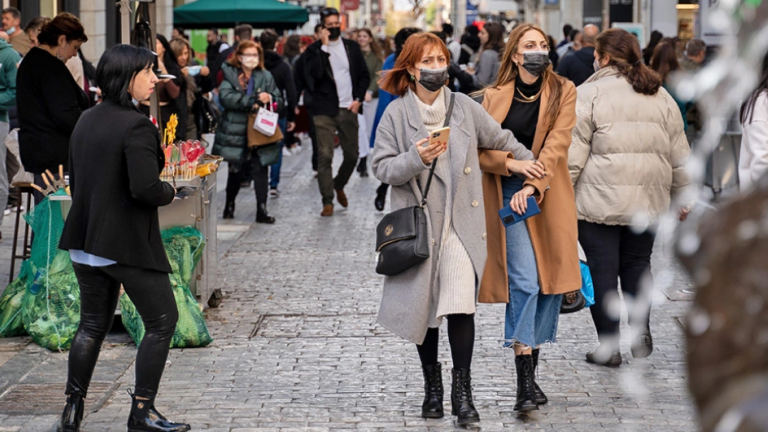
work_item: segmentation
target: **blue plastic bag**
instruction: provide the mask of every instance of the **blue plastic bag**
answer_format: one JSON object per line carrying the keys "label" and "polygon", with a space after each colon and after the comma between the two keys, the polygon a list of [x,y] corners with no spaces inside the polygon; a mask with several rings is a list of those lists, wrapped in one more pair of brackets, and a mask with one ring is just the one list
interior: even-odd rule
{"label": "blue plastic bag", "polygon": [[590,307],[595,304],[594,295],[594,288],[592,279],[589,267],[585,262],[580,262],[582,285],[581,292],[584,297],[586,301],[585,307]]}

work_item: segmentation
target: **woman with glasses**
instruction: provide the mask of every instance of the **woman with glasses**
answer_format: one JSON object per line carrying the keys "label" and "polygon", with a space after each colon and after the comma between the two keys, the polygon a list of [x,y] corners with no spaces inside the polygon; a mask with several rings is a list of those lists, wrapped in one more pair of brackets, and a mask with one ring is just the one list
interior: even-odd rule
{"label": "woman with glasses", "polygon": [[[221,122],[217,131],[213,153],[222,156],[229,164],[229,172],[226,189],[226,201],[223,219],[234,219],[235,200],[243,181],[252,176],[257,202],[256,223],[272,224],[276,219],[267,213],[267,200],[269,184],[268,174],[269,168],[260,162],[258,146],[249,150],[247,142],[248,120],[248,113],[272,103],[280,104],[282,99],[272,75],[264,67],[264,57],[262,49],[254,41],[246,40],[240,42],[232,56],[222,66],[223,80],[219,88],[219,100],[224,109]],[[246,160],[250,160],[251,173],[243,172]]]}

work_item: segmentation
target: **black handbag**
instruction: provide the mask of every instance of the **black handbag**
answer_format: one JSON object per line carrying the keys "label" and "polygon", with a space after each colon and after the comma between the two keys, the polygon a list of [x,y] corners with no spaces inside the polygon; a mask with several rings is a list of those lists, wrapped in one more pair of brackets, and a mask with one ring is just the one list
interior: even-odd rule
{"label": "black handbag", "polygon": [[[432,163],[426,186],[422,194],[422,202],[417,206],[408,207],[386,214],[378,225],[376,232],[376,250],[379,254],[376,269],[376,273],[387,276],[393,276],[403,272],[427,260],[430,256],[427,219],[424,209],[437,162],[437,157]],[[444,127],[448,127],[454,104],[455,95],[452,94],[446,116]]]}

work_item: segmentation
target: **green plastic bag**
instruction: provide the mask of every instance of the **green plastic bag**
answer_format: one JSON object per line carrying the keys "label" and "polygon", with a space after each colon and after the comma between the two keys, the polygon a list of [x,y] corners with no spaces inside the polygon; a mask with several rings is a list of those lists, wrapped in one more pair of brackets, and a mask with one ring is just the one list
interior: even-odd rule
{"label": "green plastic bag", "polygon": [[[171,348],[182,348],[203,347],[209,345],[213,340],[209,333],[203,314],[198,304],[188,287],[189,282],[193,276],[194,268],[202,255],[205,243],[202,233],[191,227],[175,227],[163,231],[162,236],[164,244],[173,272],[169,275],[178,311],[179,317],[171,343]],[[120,299],[122,323],[138,346],[146,333],[140,316],[127,294],[123,294]]]}
{"label": "green plastic bag", "polygon": [[26,334],[21,317],[22,305],[26,290],[26,279],[17,278],[5,289],[0,299],[0,337],[10,337],[21,336]]}
{"label": "green plastic bag", "polygon": [[[21,317],[24,327],[33,340],[41,346],[51,350],[66,350],[70,348],[80,322],[80,298],[79,287],[68,252],[57,249],[64,225],[60,202],[52,201],[47,197],[25,216],[35,235],[30,258],[25,264],[24,274],[29,276],[26,281],[26,293],[23,300]],[[57,195],[66,194],[62,189]]]}

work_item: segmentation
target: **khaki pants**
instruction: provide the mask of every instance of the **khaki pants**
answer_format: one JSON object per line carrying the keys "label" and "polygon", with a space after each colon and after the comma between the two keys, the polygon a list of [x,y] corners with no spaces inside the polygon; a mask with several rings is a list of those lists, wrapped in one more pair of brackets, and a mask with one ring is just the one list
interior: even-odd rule
{"label": "khaki pants", "polygon": [[[359,155],[358,142],[358,116],[345,108],[340,108],[338,114],[334,117],[322,115],[312,116],[315,125],[318,150],[318,182],[323,204],[333,204],[334,190],[340,190],[344,188],[356,167]],[[334,143],[337,131],[343,153],[343,161],[335,178],[333,177],[332,168],[334,149]]]}

